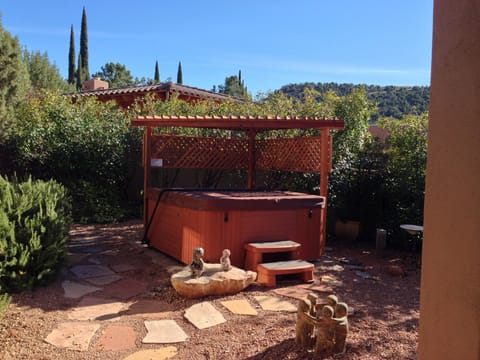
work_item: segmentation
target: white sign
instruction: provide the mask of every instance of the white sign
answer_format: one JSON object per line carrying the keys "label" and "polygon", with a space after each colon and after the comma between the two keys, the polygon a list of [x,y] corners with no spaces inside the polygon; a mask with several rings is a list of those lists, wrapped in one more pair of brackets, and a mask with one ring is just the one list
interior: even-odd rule
{"label": "white sign", "polygon": [[151,161],[151,167],[163,167],[163,159],[156,159],[152,158]]}

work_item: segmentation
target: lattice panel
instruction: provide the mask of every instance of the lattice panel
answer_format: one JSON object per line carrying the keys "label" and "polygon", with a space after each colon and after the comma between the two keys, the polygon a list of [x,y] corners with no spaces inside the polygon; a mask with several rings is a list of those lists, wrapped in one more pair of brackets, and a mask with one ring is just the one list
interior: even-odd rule
{"label": "lattice panel", "polygon": [[248,169],[248,141],[245,139],[234,139],[203,137],[194,137],[163,135],[152,135],[152,158],[159,158],[163,159],[163,167],[170,168],[191,168],[214,169]]}
{"label": "lattice panel", "polygon": [[[158,158],[163,159],[163,168],[192,168],[215,169],[248,169],[248,139],[234,139],[203,137],[192,137],[168,135],[152,135],[152,158]],[[301,172],[320,172],[321,152],[321,137],[307,137],[303,138],[291,138],[256,140],[256,169],[263,170],[279,170]],[[331,150],[328,155],[329,169],[331,168]],[[331,149],[331,137],[329,135],[329,149]]]}
{"label": "lattice panel", "polygon": [[306,137],[304,138],[269,139],[257,141],[256,148],[256,168],[266,170],[280,170],[302,172],[320,172],[321,150],[321,137]]}

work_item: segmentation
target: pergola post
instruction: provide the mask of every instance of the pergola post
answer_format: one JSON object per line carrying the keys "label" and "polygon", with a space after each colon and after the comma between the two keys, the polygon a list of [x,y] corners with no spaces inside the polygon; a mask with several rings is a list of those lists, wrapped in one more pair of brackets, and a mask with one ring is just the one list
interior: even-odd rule
{"label": "pergola post", "polygon": [[248,153],[249,157],[248,170],[248,189],[253,189],[255,185],[255,181],[256,167],[255,165],[256,159],[255,143],[256,131],[250,130],[248,133]]}
{"label": "pergola post", "polygon": [[148,227],[147,226],[148,212],[148,199],[147,192],[150,187],[151,183],[151,154],[152,132],[152,127],[146,126],[144,132],[144,139],[143,156],[144,178],[144,228]]}
{"label": "pergola post", "polygon": [[320,173],[320,195],[325,197],[324,209],[322,212],[322,218],[320,222],[320,244],[325,244],[326,238],[327,205],[328,185],[328,177],[330,170],[331,164],[330,162],[331,156],[330,137],[328,129],[321,129],[321,150]]}

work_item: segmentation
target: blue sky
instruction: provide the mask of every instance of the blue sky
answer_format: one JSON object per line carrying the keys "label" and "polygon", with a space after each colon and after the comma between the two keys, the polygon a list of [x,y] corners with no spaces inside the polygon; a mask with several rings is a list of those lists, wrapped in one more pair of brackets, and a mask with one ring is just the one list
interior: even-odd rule
{"label": "blue sky", "polygon": [[155,60],[159,62],[161,81],[176,80],[178,61],[182,62],[183,84],[208,89],[224,82],[225,76],[236,75],[240,69],[245,83],[252,95],[277,89],[286,84],[308,82],[328,82],[387,85],[430,85],[433,0],[247,0],[239,1],[217,0],[188,0],[180,1],[154,0],[118,1],[96,0],[30,0],[1,0],[0,7],[3,27],[19,38],[21,44],[31,51],[47,52],[51,61],[58,66],[63,76],[67,77],[70,25],[74,25],[77,57],[83,5],[87,11],[90,73],[98,72],[106,62],[118,62],[125,65],[135,77],[154,77]]}

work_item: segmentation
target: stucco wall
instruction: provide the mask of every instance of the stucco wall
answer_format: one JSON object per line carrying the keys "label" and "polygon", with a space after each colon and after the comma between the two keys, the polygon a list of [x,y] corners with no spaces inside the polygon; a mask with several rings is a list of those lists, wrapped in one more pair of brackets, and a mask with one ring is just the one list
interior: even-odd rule
{"label": "stucco wall", "polygon": [[427,170],[421,293],[419,359],[480,359],[480,2],[476,0],[434,0],[434,27]]}

